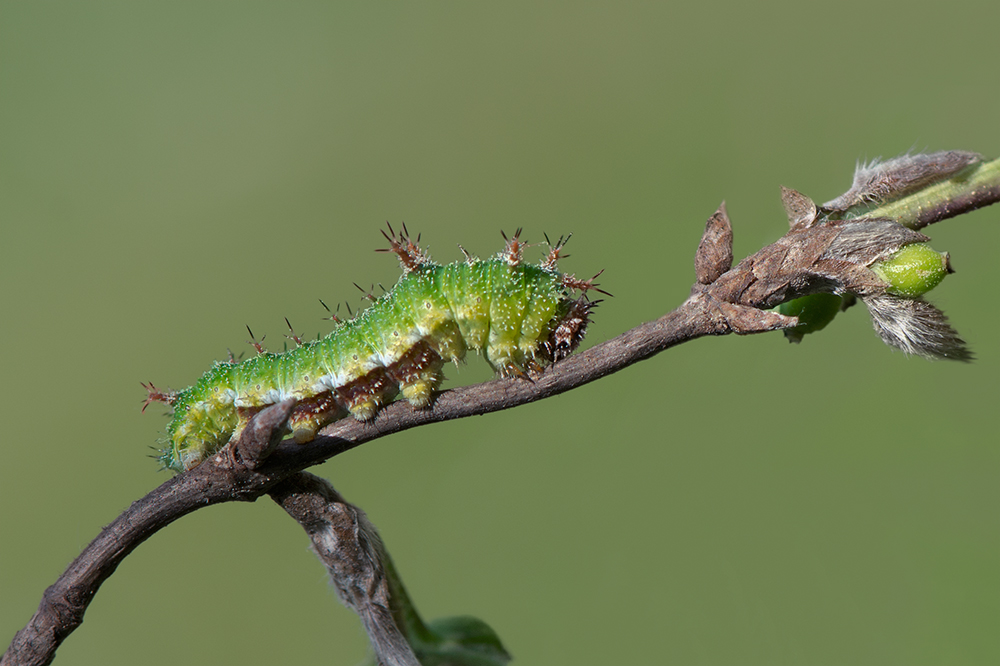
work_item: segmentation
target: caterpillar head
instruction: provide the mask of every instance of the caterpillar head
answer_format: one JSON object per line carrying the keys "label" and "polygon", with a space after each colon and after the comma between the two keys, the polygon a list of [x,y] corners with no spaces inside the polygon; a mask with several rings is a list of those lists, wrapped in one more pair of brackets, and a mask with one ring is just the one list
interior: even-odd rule
{"label": "caterpillar head", "polygon": [[565,313],[554,321],[554,326],[548,338],[542,345],[548,362],[554,363],[566,358],[578,347],[586,332],[587,327],[590,322],[589,316],[600,301],[591,301],[584,295],[572,303]]}

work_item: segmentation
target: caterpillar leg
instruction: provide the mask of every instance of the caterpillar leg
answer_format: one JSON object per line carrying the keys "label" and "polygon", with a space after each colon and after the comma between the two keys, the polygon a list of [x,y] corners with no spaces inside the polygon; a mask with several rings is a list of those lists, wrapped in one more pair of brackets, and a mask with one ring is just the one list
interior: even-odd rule
{"label": "caterpillar leg", "polygon": [[320,428],[347,415],[348,411],[338,400],[333,391],[325,391],[297,403],[288,421],[288,428],[291,432],[294,440],[298,443],[303,444],[313,440]]}
{"label": "caterpillar leg", "polygon": [[383,407],[391,402],[399,390],[398,383],[388,373],[384,368],[376,368],[365,375],[335,390],[338,401],[342,402],[353,417],[360,421],[371,421]]}
{"label": "caterpillar leg", "polygon": [[389,372],[398,384],[400,391],[405,399],[416,408],[426,408],[433,402],[434,396],[443,379],[442,369],[444,364],[442,356],[425,341],[421,341],[389,368]]}

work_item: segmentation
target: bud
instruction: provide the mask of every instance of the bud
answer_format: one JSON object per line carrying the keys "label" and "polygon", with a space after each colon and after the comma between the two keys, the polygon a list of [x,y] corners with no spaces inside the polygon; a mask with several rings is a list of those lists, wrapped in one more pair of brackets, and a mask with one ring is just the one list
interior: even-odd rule
{"label": "bud", "polygon": [[869,268],[883,281],[888,284],[887,294],[909,298],[916,298],[936,287],[947,274],[952,272],[948,253],[938,253],[921,242],[902,247],[888,259],[874,263]]}
{"label": "bud", "polygon": [[867,164],[858,164],[851,189],[839,197],[823,205],[824,210],[834,212],[844,212],[856,207],[875,206],[896,200],[906,195],[938,182],[955,176],[971,166],[984,161],[980,154],[964,151],[944,151],[930,154],[903,155],[886,161],[877,159]]}
{"label": "bud", "polygon": [[974,358],[967,348],[964,341],[950,325],[944,313],[920,298],[903,298],[887,295],[863,298],[871,316],[874,328],[885,343],[899,349],[908,354],[916,354],[928,359],[945,359],[969,362]]}

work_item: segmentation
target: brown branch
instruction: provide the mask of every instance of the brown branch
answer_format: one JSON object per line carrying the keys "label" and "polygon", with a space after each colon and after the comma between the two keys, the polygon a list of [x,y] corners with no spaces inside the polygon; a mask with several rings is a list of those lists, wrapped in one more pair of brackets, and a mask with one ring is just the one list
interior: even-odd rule
{"label": "brown branch", "polygon": [[104,580],[110,576],[125,557],[150,536],[179,518],[201,507],[235,500],[254,501],[260,493],[245,492],[241,485],[242,475],[278,440],[294,403],[286,402],[263,411],[227,456],[217,456],[212,464],[172,478],[135,502],[102,531],[74,561],[57,581],[45,591],[38,609],[25,628],[18,632],[0,662],[3,666],[17,664],[47,664],[51,662],[60,643],[82,622],[85,611]]}
{"label": "brown branch", "polygon": [[[263,450],[267,444],[242,438],[228,455],[217,455],[195,468],[169,480],[133,504],[101,532],[44,594],[40,605],[28,624],[18,632],[0,662],[0,666],[50,664],[60,643],[82,622],[84,613],[103,581],[112,574],[124,557],[160,529],[188,513],[205,506],[232,501],[254,501],[297,472],[371,440],[422,425],[502,410],[568,391],[651,356],[671,346],[703,335],[728,333],[704,298],[694,298],[659,320],[645,324],[560,363],[534,380],[502,379],[442,392],[431,410],[415,410],[402,400],[387,407],[372,424],[343,419],[325,428],[321,436],[304,446],[286,440],[255,469],[253,450]],[[293,405],[287,401],[263,411],[254,420],[253,434],[265,429],[263,423],[280,425]]]}
{"label": "brown branch", "polygon": [[383,666],[419,666],[423,664],[450,664],[454,666],[505,666],[511,659],[495,632],[482,621],[466,616],[441,618],[428,624],[423,621],[409,596],[376,528],[361,509],[347,502],[328,481],[307,472],[299,472],[274,487],[269,494],[306,532],[312,543],[312,549],[329,573],[331,582],[341,601],[358,615],[369,637],[374,653],[373,663]]}
{"label": "brown branch", "polygon": [[200,507],[231,501],[253,501],[307,467],[372,440],[417,426],[503,410],[566,392],[637,363],[671,347],[702,336],[761,332],[794,326],[798,320],[766,311],[777,303],[811,292],[832,291],[877,295],[884,285],[864,268],[864,262],[913,240],[913,232],[886,221],[825,222],[814,226],[798,225],[782,238],[731,268],[730,226],[723,207],[710,220],[696,258],[697,279],[690,296],[678,309],[564,360],[531,380],[502,379],[442,392],[431,409],[415,410],[402,400],[385,408],[371,424],[344,419],[325,428],[317,439],[305,445],[280,440],[293,404],[290,400],[262,411],[237,441],[196,468],[169,480],[129,507],[92,542],[45,593],[33,618],[15,637],[0,661],[0,666],[49,664],[62,640],[77,627],[99,587],[129,553],[158,530]]}
{"label": "brown branch", "polygon": [[834,200],[823,205],[823,213],[831,219],[870,217],[888,217],[912,229],[920,229],[931,224],[996,203],[1000,200],[1000,159],[986,160],[979,154],[963,151],[943,151],[938,153],[907,155],[858,167],[851,190]]}
{"label": "brown branch", "polygon": [[915,218],[912,228],[920,229],[931,224],[982,208],[991,205],[1000,201],[1000,183],[988,183],[979,188],[964,192],[954,197],[943,200],[920,211]]}
{"label": "brown branch", "polygon": [[362,510],[346,501],[328,481],[307,472],[301,472],[290,477],[270,491],[270,497],[301,525],[310,538],[314,552],[328,570],[332,584],[342,602],[359,616],[380,663],[386,666],[420,666],[411,644],[414,639],[407,636],[408,620],[415,619],[426,634],[426,628],[415,614],[398,581],[395,586],[389,572],[389,559],[377,530]]}

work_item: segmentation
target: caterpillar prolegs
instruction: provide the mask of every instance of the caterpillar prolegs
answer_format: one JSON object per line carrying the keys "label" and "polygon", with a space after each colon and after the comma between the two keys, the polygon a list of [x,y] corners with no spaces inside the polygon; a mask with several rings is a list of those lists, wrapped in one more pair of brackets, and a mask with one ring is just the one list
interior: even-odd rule
{"label": "caterpillar prolegs", "polygon": [[584,336],[595,301],[588,300],[586,292],[598,289],[594,282],[559,272],[555,266],[565,241],[557,242],[537,265],[522,262],[525,245],[516,233],[501,252],[487,260],[466,255],[466,260],[443,265],[435,263],[404,230],[398,235],[391,228],[384,234],[404,271],[396,285],[355,317],[340,324],[326,336],[282,353],[265,352],[258,346],[258,355],[240,362],[218,362],[193,385],[179,392],[161,392],[150,384],[148,401],[165,402],[173,407],[166,445],[159,457],[164,466],[178,472],[192,468],[217,451],[244,428],[253,415],[269,405],[292,397],[298,401],[287,426],[298,442],[310,441],[324,425],[350,415],[362,421],[370,420],[399,393],[416,408],[429,408],[443,379],[442,368],[446,362],[460,362],[469,351],[481,352],[500,376],[525,376],[572,354]]}

